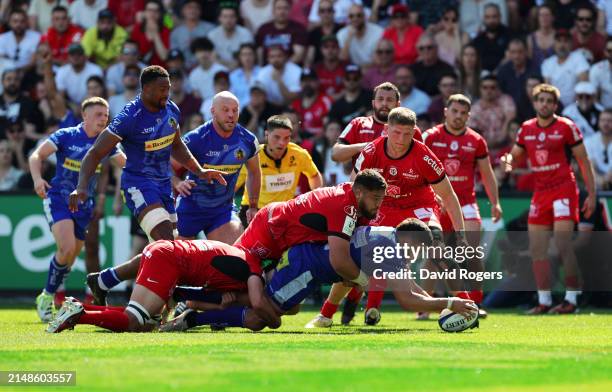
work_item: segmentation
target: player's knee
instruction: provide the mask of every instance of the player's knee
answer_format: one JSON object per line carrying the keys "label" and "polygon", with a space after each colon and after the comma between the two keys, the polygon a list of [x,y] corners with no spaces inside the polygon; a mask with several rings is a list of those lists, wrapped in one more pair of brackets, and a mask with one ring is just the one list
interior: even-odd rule
{"label": "player's knee", "polygon": [[174,240],[173,231],[173,226],[170,215],[164,208],[155,208],[147,212],[146,212],[140,221],[140,225],[147,235],[154,240],[159,240],[163,239],[170,240]]}
{"label": "player's knee", "polygon": [[75,249],[75,242],[67,239],[58,243],[56,254],[56,259],[58,263],[63,265],[67,265],[71,264],[74,259],[78,254],[75,254],[74,247]]}
{"label": "player's knee", "polygon": [[159,315],[151,316],[148,310],[142,305],[135,301],[130,301],[125,309],[126,314],[128,314],[129,322],[129,331],[150,331],[159,323],[160,319]]}

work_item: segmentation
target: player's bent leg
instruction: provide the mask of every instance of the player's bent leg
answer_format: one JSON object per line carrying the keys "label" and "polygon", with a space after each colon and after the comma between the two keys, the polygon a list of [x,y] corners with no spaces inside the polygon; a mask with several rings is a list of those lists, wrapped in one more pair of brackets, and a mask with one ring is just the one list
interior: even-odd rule
{"label": "player's bent leg", "polygon": [[305,328],[330,328],[333,322],[332,320],[333,316],[337,310],[342,299],[351,291],[351,287],[346,286],[341,283],[334,283],[331,288],[330,292],[321,309],[321,313],[308,323],[305,326]]}
{"label": "player's bent leg", "polygon": [[138,220],[142,228],[150,239],[155,241],[164,239],[167,240],[174,240],[174,234],[173,232],[174,228],[170,215],[163,207],[161,204],[156,203],[149,206],[142,210],[138,216]]}
{"label": "player's bent leg", "polygon": [[157,325],[160,319],[160,314],[166,301],[153,291],[137,283],[134,286],[130,300],[124,312],[130,316],[128,330],[131,331],[150,331]]}
{"label": "player's bent leg", "polygon": [[538,293],[538,305],[527,312],[527,314],[536,315],[546,313],[550,310],[552,303],[551,287],[552,275],[550,262],[548,258],[548,249],[552,233],[550,225],[532,224],[528,224],[529,250],[532,260],[532,266]]}
{"label": "player's bent leg", "polygon": [[550,309],[549,313],[556,314],[567,314],[574,313],[578,310],[577,305],[577,297],[581,292],[581,287],[577,260],[573,245],[572,239],[574,231],[574,221],[570,220],[558,220],[554,222],[553,231],[553,235],[556,246],[563,263],[565,281],[566,293],[564,300],[562,303]]}

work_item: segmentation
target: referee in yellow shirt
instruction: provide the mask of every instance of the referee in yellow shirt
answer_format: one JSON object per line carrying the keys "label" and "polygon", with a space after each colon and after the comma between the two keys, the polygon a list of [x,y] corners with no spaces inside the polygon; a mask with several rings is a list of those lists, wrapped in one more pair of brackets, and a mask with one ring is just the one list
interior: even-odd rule
{"label": "referee in yellow shirt", "polygon": [[[311,190],[322,186],[322,177],[308,152],[296,144],[290,141],[293,128],[290,118],[280,115],[275,115],[268,118],[265,133],[266,143],[261,145],[258,151],[262,176],[258,207],[259,209],[272,202],[286,201],[295,197],[296,189],[301,174],[306,175]],[[243,196],[239,216],[245,228],[247,226],[246,217],[246,212],[248,208],[248,194],[246,188]],[[243,186],[246,177],[246,172],[243,167],[236,185],[236,190]]]}

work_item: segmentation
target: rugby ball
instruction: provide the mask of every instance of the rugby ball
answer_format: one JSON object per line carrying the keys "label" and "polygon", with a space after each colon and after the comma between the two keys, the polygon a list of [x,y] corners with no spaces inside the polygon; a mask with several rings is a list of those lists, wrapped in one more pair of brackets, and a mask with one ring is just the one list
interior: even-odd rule
{"label": "rugby ball", "polygon": [[471,329],[479,326],[478,317],[478,312],[473,312],[467,317],[463,316],[462,314],[456,313],[449,309],[444,309],[440,314],[438,321],[438,323],[441,329],[447,332],[459,332],[463,331],[467,329]]}

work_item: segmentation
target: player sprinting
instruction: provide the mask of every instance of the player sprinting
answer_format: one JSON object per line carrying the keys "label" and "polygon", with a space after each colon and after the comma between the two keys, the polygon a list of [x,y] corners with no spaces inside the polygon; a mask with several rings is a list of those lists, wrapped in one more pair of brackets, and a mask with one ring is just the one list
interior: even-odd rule
{"label": "player sprinting", "polygon": [[[261,146],[258,152],[262,176],[261,188],[257,208],[261,208],[273,202],[279,202],[291,200],[295,195],[301,173],[306,176],[311,190],[321,188],[323,180],[308,151],[291,142],[291,135],[293,131],[293,126],[289,118],[281,115],[275,115],[268,118],[265,133],[266,143]],[[246,213],[250,207],[250,192],[246,188],[241,201],[240,217],[244,226],[248,225]],[[243,169],[236,185],[237,188],[241,187],[246,177],[246,170]]]}
{"label": "player sprinting", "polygon": [[[466,125],[470,115],[471,101],[461,93],[449,96],[444,112],[445,122],[426,131],[423,136],[425,143],[443,164],[453,189],[457,196],[460,204],[466,230],[466,237],[470,245],[476,247],[480,241],[481,218],[474,189],[474,181],[476,169],[480,172],[491,206],[491,214],[493,222],[497,222],[502,217],[502,210],[500,205],[496,178],[490,163],[487,144],[484,138]],[[487,316],[480,307],[483,297],[482,282],[473,281],[469,296],[479,307],[480,317]],[[470,271],[484,271],[484,263],[480,260],[471,260],[465,264]],[[448,213],[444,212],[441,217],[441,225],[444,232],[452,231],[452,224]],[[432,284],[435,280],[426,280],[423,285],[426,290],[430,291],[434,288],[425,284]],[[420,318],[426,318],[427,314],[422,314]]]}
{"label": "player sprinting", "polygon": [[[70,197],[70,210],[74,212],[87,197],[86,190],[91,176],[102,158],[106,155],[120,142],[127,156],[127,162],[121,177],[121,186],[126,204],[150,239],[174,239],[173,226],[176,220],[170,173],[170,160],[171,156],[201,178],[209,181],[214,179],[220,183],[226,184],[221,171],[203,169],[189,151],[181,139],[178,127],[180,114],[178,108],[169,98],[169,75],[164,68],[157,66],[149,66],[143,70],[140,77],[141,93],[136,99],[127,104],[106,129],[102,132],[94,145],[83,159],[77,187]],[[120,283],[123,276],[135,277],[138,270],[138,263],[132,261],[139,257],[135,256],[131,261],[98,273],[88,275],[88,284],[98,305],[105,304],[105,289],[109,289]]]}
{"label": "player sprinting", "polygon": [[[588,192],[582,208],[586,218],[590,217],[595,208],[596,198],[593,169],[584,146],[582,135],[576,124],[566,118],[555,115],[558,105],[560,93],[556,87],[548,84],[540,84],[533,89],[533,99],[536,117],[523,123],[517,134],[517,140],[510,153],[503,157],[507,171],[512,170],[512,163],[518,159],[526,157],[535,176],[535,189],[531,202],[528,219],[529,246],[534,274],[538,292],[538,305],[530,310],[527,314],[536,315],[547,313],[565,314],[577,312],[577,296],[580,292],[581,287],[576,257],[572,244],[572,237],[575,225],[579,218],[579,193],[574,174],[570,166],[569,151],[577,161]],[[553,308],[551,294],[552,276],[548,253],[551,231],[564,267],[566,294],[563,302]]]}
{"label": "player sprinting", "polygon": [[261,181],[261,170],[259,165],[258,144],[255,135],[237,123],[239,111],[239,100],[231,92],[225,91],[214,95],[211,111],[213,119],[184,135],[184,142],[197,161],[205,168],[223,171],[227,186],[200,179],[194,173],[189,173],[184,181],[175,186],[180,195],[177,199],[178,233],[181,238],[194,239],[202,230],[207,238],[233,244],[243,230],[239,219],[233,208],[235,185],[242,167],[246,167],[247,172],[246,187],[250,194],[249,208],[246,212],[247,221],[251,220],[257,211]]}
{"label": "player sprinting", "polygon": [[[446,175],[442,164],[427,146],[412,138],[415,132],[416,116],[410,109],[400,107],[394,109],[389,113],[386,134],[367,144],[356,160],[354,172],[370,169],[381,173],[387,183],[386,196],[376,218],[370,221],[370,225],[395,227],[406,218],[416,218],[426,223],[432,230],[437,241],[442,241],[438,204],[435,198],[437,194],[444,202],[451,216],[453,227],[460,236],[464,236],[464,225],[458,200]],[[333,287],[318,316],[306,325],[307,328],[331,326],[333,316],[341,300],[350,291],[344,286],[336,284]],[[374,325],[380,321],[380,307],[386,285],[384,280],[370,280],[368,301],[365,316],[365,324]],[[351,321],[344,319],[345,324]]]}
{"label": "player sprinting", "polygon": [[[138,276],[127,307],[85,305],[72,298],[67,298],[57,316],[48,326],[47,332],[58,333],[79,324],[87,324],[94,325],[117,332],[146,332],[156,327],[160,319],[160,314],[176,285],[203,286],[216,291],[243,291],[248,289],[254,312],[246,313],[247,307],[233,307],[224,311],[223,316],[228,326],[244,326],[255,330],[260,326],[267,325],[274,328],[280,326],[280,320],[263,294],[263,283],[258,259],[253,257],[247,252],[221,242],[205,240],[177,240],[173,241],[162,240],[149,244],[143,251]],[[264,322],[259,322],[259,315],[263,315]]]}
{"label": "player sprinting", "polygon": [[[70,211],[68,203],[70,194],[77,185],[80,167],[84,157],[108,123],[109,113],[108,103],[102,98],[95,97],[84,100],[81,106],[83,122],[74,127],[60,129],[54,133],[33,152],[29,159],[29,164],[36,193],[43,199],[43,207],[57,246],[57,250],[50,262],[46,286],[36,300],[37,312],[42,322],[49,322],[53,316],[54,308],[53,300],[55,292],[68,274],[76,258],[82,249],[88,225],[92,217],[95,204],[94,195],[95,181],[97,170],[92,173],[91,180],[85,194],[84,202],[78,211]],[[57,159],[56,173],[50,185],[41,177],[42,162],[55,152]],[[115,148],[108,151],[102,158],[109,155],[114,164],[122,167],[127,159],[124,154]]]}
{"label": "player sprinting", "polygon": [[[329,249],[328,244],[312,243],[304,243],[292,247],[285,252],[272,277],[265,288],[265,293],[274,305],[279,316],[297,313],[301,302],[312,293],[319,284],[329,284],[342,282],[343,278],[338,274],[330,262]],[[395,248],[396,244],[414,246],[430,246],[432,242],[432,235],[427,225],[416,219],[407,219],[399,224],[397,228],[364,226],[358,227],[352,235],[350,243],[350,258],[355,265],[370,276],[376,268],[386,272],[397,272],[406,267],[408,261],[394,256],[380,264],[373,263],[373,249],[378,248]],[[440,311],[446,308],[462,314],[476,316],[477,309],[472,300],[463,299],[455,297],[443,298],[432,298],[412,280],[407,278],[390,281],[390,285],[397,300],[404,310]],[[162,331],[183,331],[203,324],[199,322],[202,314],[190,310],[161,327]],[[198,309],[198,301],[192,301],[192,307]]]}

